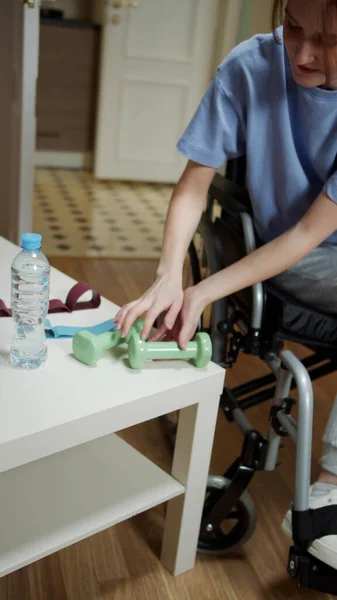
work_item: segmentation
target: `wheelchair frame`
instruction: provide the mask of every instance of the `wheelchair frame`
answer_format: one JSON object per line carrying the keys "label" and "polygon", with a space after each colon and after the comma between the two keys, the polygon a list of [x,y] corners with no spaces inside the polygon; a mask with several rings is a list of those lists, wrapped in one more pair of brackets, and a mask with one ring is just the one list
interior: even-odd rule
{"label": "wheelchair frame", "polygon": [[[223,475],[231,483],[221,495],[217,492],[210,493],[202,520],[199,539],[211,534],[221,523],[247,488],[255,472],[259,470],[273,471],[277,468],[279,451],[283,437],[290,436],[297,445],[295,486],[292,517],[294,543],[290,550],[288,560],[288,573],[302,586],[337,595],[337,572],[308,553],[307,548],[312,538],[312,510],[309,510],[309,495],[311,468],[313,416],[313,393],[311,381],[337,369],[337,362],[326,350],[308,346],[315,353],[300,361],[291,351],[283,349],[283,343],[287,338],[274,340],[270,347],[271,340],[264,340],[263,318],[268,300],[268,284],[258,283],[252,287],[252,309],[249,322],[229,297],[213,304],[212,317],[213,361],[228,368],[236,362],[240,349],[249,354],[260,356],[271,369],[271,375],[260,377],[230,390],[225,386],[221,398],[220,405],[227,419],[237,424],[244,437],[241,454]],[[214,201],[221,205],[222,215],[227,214],[241,222],[246,254],[252,252],[257,247],[248,193],[244,190],[245,168],[245,159],[228,162],[226,178],[216,175],[210,187],[207,206],[203,219],[205,249],[211,274],[221,269],[221,241],[213,220]],[[251,426],[245,415],[247,409],[272,399],[273,403],[270,412],[270,425],[267,439]],[[189,251],[195,284],[200,278],[200,269],[193,241]],[[289,395],[294,386],[298,392],[298,423],[290,416],[294,402]],[[303,341],[293,340],[306,345]]]}

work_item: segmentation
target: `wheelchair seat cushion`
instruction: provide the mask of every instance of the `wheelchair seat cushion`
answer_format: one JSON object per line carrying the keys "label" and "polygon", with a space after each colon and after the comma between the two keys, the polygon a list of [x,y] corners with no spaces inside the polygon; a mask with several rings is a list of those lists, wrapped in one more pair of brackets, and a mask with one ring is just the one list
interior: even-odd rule
{"label": "wheelchair seat cushion", "polygon": [[280,290],[274,285],[267,281],[264,288],[267,293],[267,322],[274,321],[274,325],[282,338],[306,344],[325,347],[337,346],[337,314],[329,315],[314,309],[299,302],[289,295]]}

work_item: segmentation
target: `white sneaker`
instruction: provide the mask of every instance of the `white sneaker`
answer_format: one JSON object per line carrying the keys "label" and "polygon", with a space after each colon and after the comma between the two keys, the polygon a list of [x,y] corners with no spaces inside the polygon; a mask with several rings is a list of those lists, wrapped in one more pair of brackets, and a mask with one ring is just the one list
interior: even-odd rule
{"label": "white sneaker", "polygon": [[[314,541],[308,546],[308,552],[316,558],[337,570],[337,535],[329,535]],[[326,506],[337,504],[337,488],[325,494],[318,497],[311,497],[312,486],[310,489],[309,502],[309,507],[312,509],[317,509]],[[292,511],[289,509],[281,525],[282,530],[292,539]]]}

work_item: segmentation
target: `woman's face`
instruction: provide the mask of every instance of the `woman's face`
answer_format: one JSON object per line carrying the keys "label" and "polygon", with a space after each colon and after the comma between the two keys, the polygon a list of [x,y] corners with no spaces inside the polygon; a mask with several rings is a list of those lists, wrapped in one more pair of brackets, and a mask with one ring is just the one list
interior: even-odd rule
{"label": "woman's face", "polygon": [[[295,81],[304,87],[308,88],[312,87],[325,86],[331,89],[337,89],[337,6],[330,9],[325,26],[322,17],[322,11],[326,3],[322,0],[288,0],[286,10],[284,24],[284,42],[287,50]],[[329,79],[327,84],[326,69],[328,67]]]}

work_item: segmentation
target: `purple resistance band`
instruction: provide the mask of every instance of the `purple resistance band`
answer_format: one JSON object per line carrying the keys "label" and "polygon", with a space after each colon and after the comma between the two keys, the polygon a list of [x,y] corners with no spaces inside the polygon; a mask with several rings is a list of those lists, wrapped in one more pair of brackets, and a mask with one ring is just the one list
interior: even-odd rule
{"label": "purple resistance band", "polygon": [[[101,298],[99,293],[91,288],[87,283],[79,282],[72,287],[67,296],[65,303],[58,299],[50,300],[48,313],[53,313],[66,312],[70,313],[77,310],[95,309],[99,307],[101,303]],[[11,317],[11,309],[7,307],[0,298],[0,317]],[[79,299],[88,291],[92,291],[92,300],[79,302]]]}

